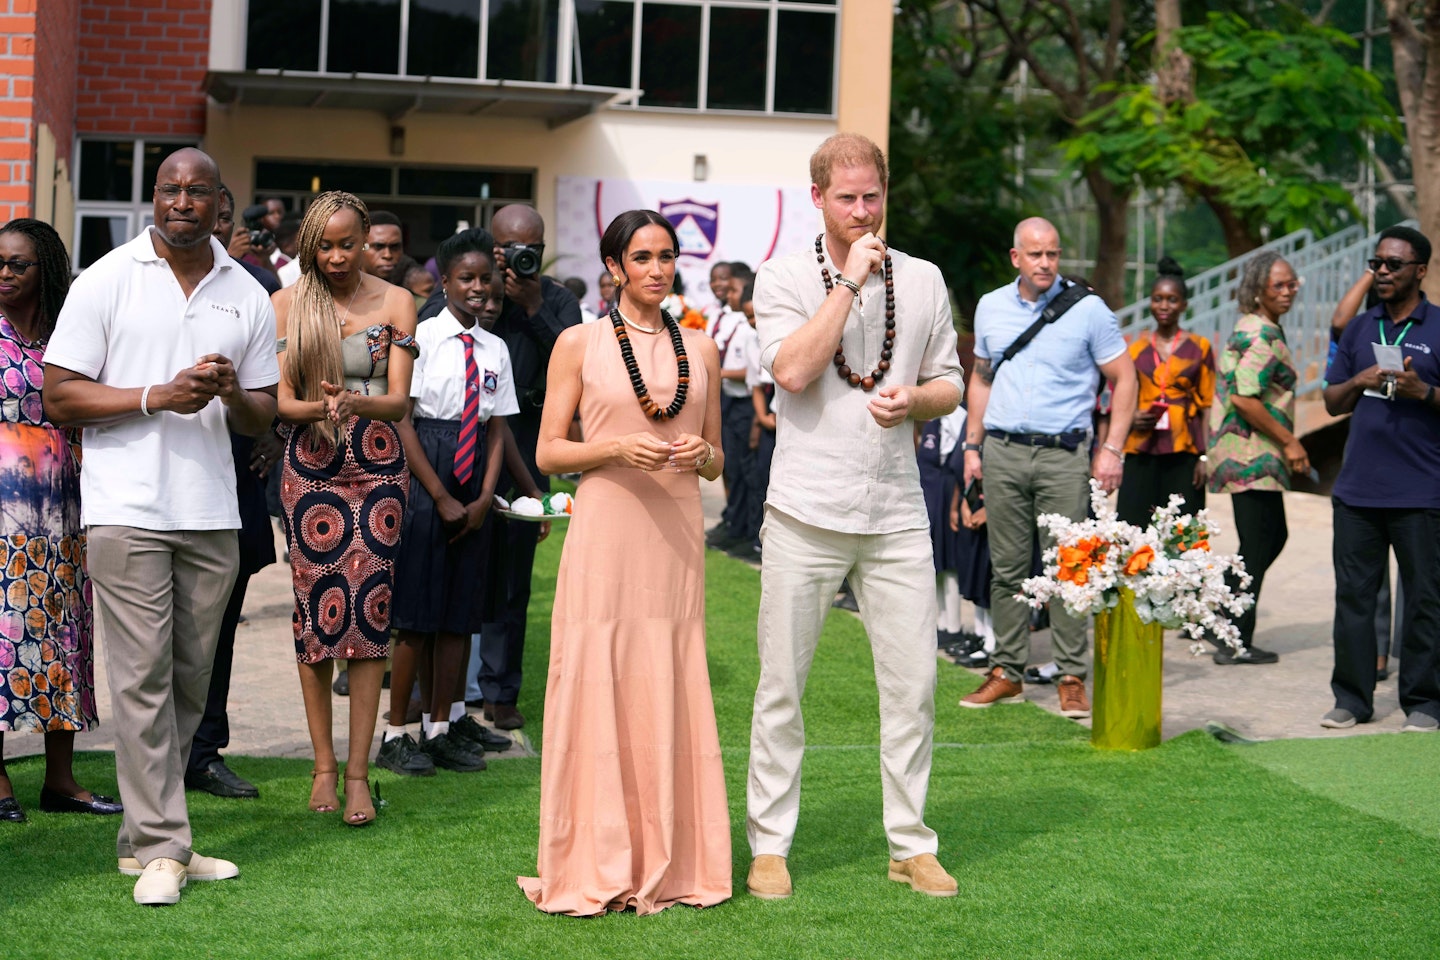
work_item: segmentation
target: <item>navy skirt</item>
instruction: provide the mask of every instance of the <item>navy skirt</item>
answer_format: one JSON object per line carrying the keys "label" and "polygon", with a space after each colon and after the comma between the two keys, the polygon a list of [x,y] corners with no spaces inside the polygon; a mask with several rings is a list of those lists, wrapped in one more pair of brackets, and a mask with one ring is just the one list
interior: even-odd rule
{"label": "navy skirt", "polygon": [[[489,515],[481,527],[453,544],[428,491],[412,476],[395,569],[392,623],[397,629],[428,633],[440,632],[466,634],[476,633],[491,616],[487,571],[494,524]],[[466,506],[477,499],[483,482],[486,424],[480,424],[474,471],[468,483],[462,486],[452,472],[461,422],[419,418],[413,422],[425,456],[450,495]]]}

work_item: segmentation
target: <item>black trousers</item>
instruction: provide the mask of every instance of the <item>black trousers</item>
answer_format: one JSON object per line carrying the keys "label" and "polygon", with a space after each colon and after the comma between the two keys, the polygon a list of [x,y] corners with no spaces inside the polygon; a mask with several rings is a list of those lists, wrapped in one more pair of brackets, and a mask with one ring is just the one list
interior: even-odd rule
{"label": "black trousers", "polygon": [[1206,496],[1204,487],[1196,488],[1193,482],[1198,455],[1190,453],[1172,453],[1168,454],[1129,454],[1124,461],[1122,482],[1117,494],[1117,517],[1122,521],[1144,527],[1149,525],[1155,508],[1166,506],[1172,493],[1185,497],[1185,512],[1193,514],[1205,507]]}
{"label": "black trousers", "polygon": [[220,752],[229,744],[228,697],[231,680],[235,637],[248,585],[250,574],[242,573],[237,576],[222,618],[205,709],[193,741],[188,761],[188,769],[199,772],[220,758]]}
{"label": "black trousers", "polygon": [[[1265,574],[1281,552],[1288,538],[1288,532],[1282,492],[1265,490],[1240,492],[1232,495],[1232,507],[1236,531],[1239,538],[1239,553],[1252,580],[1249,590],[1256,602],[1234,621],[1240,633],[1241,640],[1247,647],[1251,645],[1258,611],[1258,603]],[[1238,583],[1231,581],[1231,589],[1238,589]]]}
{"label": "black trousers", "polygon": [[533,565],[539,530],[539,524],[519,521],[505,521],[503,531],[496,529],[494,536],[503,542],[504,564],[491,582],[491,589],[497,591],[491,601],[496,621],[484,623],[481,630],[479,684],[482,696],[487,703],[514,705],[518,699],[522,678],[523,659]]}
{"label": "black trousers", "polygon": [[1440,509],[1352,507],[1333,497],[1333,559],[1336,587],[1336,604],[1333,632],[1335,662],[1331,684],[1337,707],[1346,709],[1363,722],[1372,718],[1377,652],[1375,621],[1377,595],[1391,548],[1395,553],[1404,595],[1400,613],[1400,660],[1398,687],[1400,703],[1407,715],[1418,710],[1440,719],[1440,663],[1436,663],[1440,640]]}
{"label": "black trousers", "polygon": [[749,464],[752,454],[749,448],[749,438],[754,416],[753,402],[750,396],[734,397],[722,394],[721,414],[722,448],[725,457],[724,474],[728,489],[727,504],[722,513],[722,517],[733,535],[737,534],[737,528],[743,524],[743,513],[748,495]]}

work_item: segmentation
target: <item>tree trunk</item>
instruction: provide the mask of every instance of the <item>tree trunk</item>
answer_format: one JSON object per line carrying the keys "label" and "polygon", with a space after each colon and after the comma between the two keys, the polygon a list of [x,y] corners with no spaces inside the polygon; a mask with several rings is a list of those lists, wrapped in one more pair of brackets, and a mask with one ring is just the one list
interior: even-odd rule
{"label": "tree trunk", "polygon": [[1097,167],[1085,170],[1085,180],[1096,203],[1099,230],[1095,270],[1089,278],[1097,292],[1113,310],[1126,305],[1124,287],[1128,232],[1128,202],[1133,192],[1133,187],[1116,185],[1105,178]]}
{"label": "tree trunk", "polygon": [[1155,7],[1156,34],[1155,45],[1156,91],[1161,102],[1167,105],[1179,101],[1188,103],[1194,100],[1193,67],[1191,59],[1179,46],[1176,35],[1182,24],[1179,0],[1157,0]]}
{"label": "tree trunk", "polygon": [[[1425,0],[1423,7],[1423,33],[1417,30],[1410,18],[1410,0],[1384,0],[1392,42],[1395,76],[1406,125],[1421,231],[1434,242],[1440,239],[1440,0]],[[1429,296],[1440,299],[1440,272],[1433,261],[1423,286]]]}
{"label": "tree trunk", "polygon": [[1261,239],[1251,232],[1249,225],[1236,212],[1233,208],[1218,199],[1218,192],[1215,188],[1196,187],[1196,193],[1205,201],[1217,218],[1221,227],[1227,250],[1227,257],[1231,259],[1243,256],[1261,245]]}

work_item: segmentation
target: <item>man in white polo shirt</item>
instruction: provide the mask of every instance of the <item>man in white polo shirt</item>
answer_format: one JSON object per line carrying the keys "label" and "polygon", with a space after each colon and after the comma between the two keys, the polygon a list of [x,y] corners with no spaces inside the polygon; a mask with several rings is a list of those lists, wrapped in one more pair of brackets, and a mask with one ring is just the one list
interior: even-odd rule
{"label": "man in white polo shirt", "polygon": [[746,830],[754,858],[746,887],[758,898],[788,898],[793,891],[786,861],[797,824],[804,739],[801,699],[823,622],[841,582],[849,577],[872,648],[879,695],[883,820],[891,856],[887,876],[929,896],[954,896],[958,886],[937,861],[938,839],[924,821],[932,752],[936,674],[934,561],[913,439],[913,424],[952,412],[961,398],[961,378],[948,294],[936,265],[888,248],[879,237],[888,177],[886,159],[876,144],[857,134],[839,134],[826,140],[811,159],[812,201],[822,211],[825,231],[812,248],[766,262],[755,280],[754,303],[762,364],[776,379],[776,446],[761,535],[764,548],[758,628],[760,676],[753,708]]}
{"label": "man in white polo shirt", "polygon": [[118,783],[126,808],[117,843],[120,872],[139,875],[133,895],[138,904],[174,904],[187,880],[219,880],[239,874],[234,863],[193,854],[183,779],[192,739],[202,716],[220,623],[238,565],[236,529],[240,527],[228,430],[253,437],[267,430],[275,418],[277,373],[274,314],[264,292],[213,237],[221,182],[214,160],[190,147],[170,155],[156,173],[153,228],[99,260],[74,282],[46,354],[44,409],[55,423],[83,427],[82,520],[87,528],[89,568],[112,695]]}

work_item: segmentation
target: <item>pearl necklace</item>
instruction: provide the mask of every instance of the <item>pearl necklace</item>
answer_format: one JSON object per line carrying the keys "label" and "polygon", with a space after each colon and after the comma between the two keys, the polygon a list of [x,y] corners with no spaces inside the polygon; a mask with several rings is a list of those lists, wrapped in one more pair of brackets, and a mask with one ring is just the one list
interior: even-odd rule
{"label": "pearl necklace", "polygon": [[663,332],[665,328],[664,324],[658,327],[647,327],[639,324],[633,321],[616,308],[616,312],[619,313],[624,324],[638,331],[648,334],[657,334]]}
{"label": "pearl necklace", "polygon": [[[896,324],[895,319],[895,303],[892,260],[887,250],[883,262],[883,276],[885,288],[885,334],[879,361],[876,367],[868,377],[863,377],[848,366],[843,351],[843,340],[837,347],[833,360],[838,375],[852,386],[857,386],[868,392],[878,384],[890,368],[893,354]],[[828,294],[834,290],[834,282],[825,263],[823,244],[823,234],[817,236],[815,243],[816,258],[821,267],[821,275]]]}

